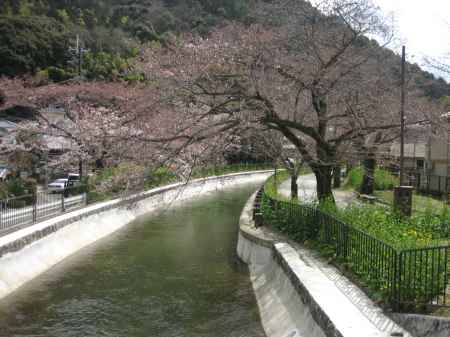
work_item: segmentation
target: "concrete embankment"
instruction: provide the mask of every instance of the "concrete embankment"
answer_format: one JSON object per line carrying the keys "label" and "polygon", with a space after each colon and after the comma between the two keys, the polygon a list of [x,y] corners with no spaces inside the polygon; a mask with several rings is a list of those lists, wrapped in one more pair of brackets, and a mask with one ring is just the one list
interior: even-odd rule
{"label": "concrete embankment", "polygon": [[366,337],[399,336],[410,337],[412,336],[389,318],[358,289],[334,268],[309,251],[267,228],[255,228],[251,215],[254,196],[248,202],[241,215],[237,251],[240,258],[249,265],[252,282],[259,308],[263,326],[268,337]]}
{"label": "concrete embankment", "polygon": [[230,188],[239,184],[263,182],[270,174],[269,170],[256,172],[239,173],[218,177],[213,177],[191,181],[189,184],[175,184],[155,189],[124,198],[109,201],[92,205],[80,210],[65,214],[23,229],[0,238],[0,299],[6,296],[24,284],[84,247],[110,234],[132,222],[138,217],[157,210],[164,209],[174,204],[220,189]]}
{"label": "concrete embankment", "polygon": [[410,314],[393,314],[393,319],[400,324],[410,331],[413,336],[418,337],[450,337],[450,320],[447,318],[438,317],[422,315]]}

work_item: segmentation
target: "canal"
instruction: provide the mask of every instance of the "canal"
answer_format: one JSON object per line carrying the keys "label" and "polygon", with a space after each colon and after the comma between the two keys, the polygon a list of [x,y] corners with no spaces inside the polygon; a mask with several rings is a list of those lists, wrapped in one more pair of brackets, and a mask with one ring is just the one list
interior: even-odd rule
{"label": "canal", "polygon": [[86,337],[93,336],[124,337],[182,337],[186,336],[207,337],[264,337],[248,272],[245,266],[239,263],[235,254],[239,215],[248,197],[257,187],[253,185],[246,185],[235,189],[212,194],[170,209],[162,213],[146,216],[65,260],[0,302],[0,337],[34,336],[51,337]]}

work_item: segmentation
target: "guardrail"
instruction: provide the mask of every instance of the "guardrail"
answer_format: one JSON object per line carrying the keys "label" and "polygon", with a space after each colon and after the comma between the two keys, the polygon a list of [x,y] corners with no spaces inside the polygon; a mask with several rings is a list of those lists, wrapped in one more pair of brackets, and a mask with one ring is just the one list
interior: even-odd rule
{"label": "guardrail", "polygon": [[0,200],[0,235],[4,235],[19,229],[49,218],[57,216],[65,212],[74,210],[83,207],[88,204],[87,194],[82,191],[86,190],[85,186],[81,185],[67,188],[63,191],[56,193],[52,193],[44,191],[17,197]]}
{"label": "guardrail", "polygon": [[291,238],[299,242],[315,242],[323,249],[334,256],[338,265],[350,269],[352,273],[363,285],[380,294],[387,305],[396,311],[411,312],[423,312],[438,307],[448,307],[449,293],[447,288],[449,283],[449,256],[450,246],[434,247],[406,250],[400,250],[366,233],[343,222],[331,215],[309,206],[274,199],[262,191],[262,197],[258,212],[262,214],[264,225],[269,225],[283,232],[288,233]]}

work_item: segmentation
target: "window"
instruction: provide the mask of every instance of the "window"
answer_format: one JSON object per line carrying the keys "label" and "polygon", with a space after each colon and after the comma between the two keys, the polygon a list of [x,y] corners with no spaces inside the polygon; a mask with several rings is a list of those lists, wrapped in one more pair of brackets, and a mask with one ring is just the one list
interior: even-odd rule
{"label": "window", "polygon": [[420,170],[423,170],[425,166],[424,160],[417,160],[416,164],[416,168]]}

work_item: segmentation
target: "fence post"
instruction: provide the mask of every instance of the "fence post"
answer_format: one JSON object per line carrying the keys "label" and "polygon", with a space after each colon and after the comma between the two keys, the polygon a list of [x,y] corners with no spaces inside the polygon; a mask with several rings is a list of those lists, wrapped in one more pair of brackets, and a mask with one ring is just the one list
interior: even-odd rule
{"label": "fence post", "polygon": [[396,291],[395,298],[396,298],[394,307],[397,312],[400,310],[401,298],[401,293],[402,277],[401,272],[402,266],[402,262],[403,258],[402,257],[403,253],[401,252],[396,252],[396,259],[395,276],[395,280],[396,284],[394,288]]}
{"label": "fence post", "polygon": [[37,219],[37,194],[33,195],[33,211],[32,213],[33,223],[36,223]]}
{"label": "fence post", "polygon": [[349,235],[350,237],[349,230],[349,226],[345,225],[343,225],[344,233],[344,256],[343,256],[346,261],[348,260],[349,246],[349,239],[350,241]]}
{"label": "fence post", "polygon": [[65,212],[65,203],[64,192],[62,192],[61,195],[61,212]]}

